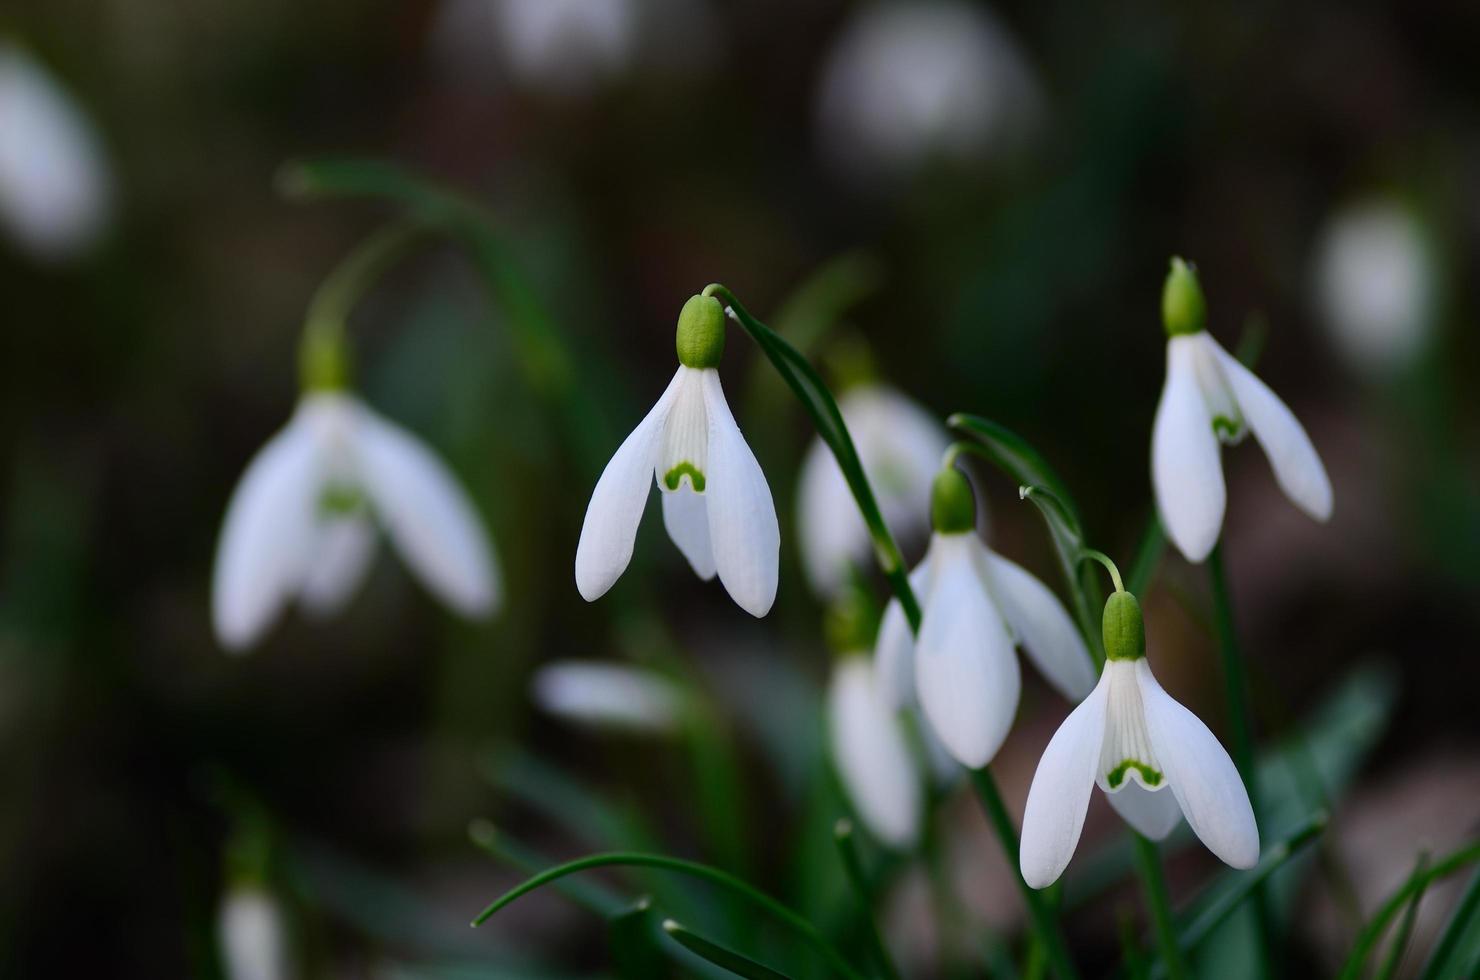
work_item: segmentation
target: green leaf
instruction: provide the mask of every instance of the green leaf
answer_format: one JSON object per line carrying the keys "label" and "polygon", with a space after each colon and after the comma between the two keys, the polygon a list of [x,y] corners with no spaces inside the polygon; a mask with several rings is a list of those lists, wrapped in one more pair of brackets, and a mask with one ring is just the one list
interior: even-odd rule
{"label": "green leaf", "polygon": [[744,955],[698,935],[672,919],[667,919],[662,925],[664,931],[680,945],[704,959],[736,975],[754,980],[792,980],[787,975],[755,961]]}
{"label": "green leaf", "polygon": [[[1390,943],[1388,952],[1376,976],[1376,980],[1390,980],[1396,973],[1407,951],[1421,902],[1427,890],[1427,881],[1414,890],[1406,905],[1396,933]],[[1415,866],[1414,876],[1421,876],[1428,863],[1428,853],[1422,853]]]}
{"label": "green leaf", "polygon": [[651,899],[645,897],[609,917],[607,931],[608,945],[614,970],[619,980],[650,980],[667,975],[665,956],[657,941],[652,920]]}
{"label": "green leaf", "polygon": [[1480,971],[1480,871],[1472,879],[1435,945],[1421,975],[1420,980],[1459,980],[1463,977],[1472,977]]}
{"label": "green leaf", "polygon": [[810,922],[790,908],[744,881],[718,868],[664,855],[629,852],[614,852],[592,855],[553,867],[524,881],[492,902],[475,917],[472,923],[476,927],[521,896],[576,873],[594,868],[620,866],[657,868],[706,881],[758,908],[785,925],[818,953],[840,974],[850,980],[863,980],[862,976],[830,941]]}
{"label": "green leaf", "polygon": [[1036,486],[1044,489],[1060,500],[1077,534],[1080,523],[1078,513],[1065,483],[1037,450],[1024,439],[996,422],[967,413],[955,413],[947,419],[948,427],[969,437],[986,452],[982,453],[1020,486]]}
{"label": "green leaf", "polygon": [[1360,932],[1340,976],[1341,980],[1354,980],[1361,975],[1367,960],[1391,920],[1415,895],[1420,894],[1432,882],[1454,873],[1480,860],[1480,842],[1472,842],[1447,855],[1427,868],[1417,872],[1389,898]]}

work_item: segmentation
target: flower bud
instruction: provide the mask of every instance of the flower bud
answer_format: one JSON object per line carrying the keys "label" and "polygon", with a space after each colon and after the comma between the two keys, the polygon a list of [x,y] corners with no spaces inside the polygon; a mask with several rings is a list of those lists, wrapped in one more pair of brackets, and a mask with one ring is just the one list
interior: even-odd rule
{"label": "flower bud", "polygon": [[1173,257],[1163,290],[1162,309],[1164,327],[1168,336],[1195,334],[1204,330],[1206,318],[1205,300],[1194,268],[1179,257]]}
{"label": "flower bud", "polygon": [[689,368],[702,369],[718,367],[723,352],[725,336],[725,317],[723,305],[714,297],[694,295],[685,304],[679,316],[676,334],[676,349],[680,363]]}
{"label": "flower bud", "polygon": [[1136,660],[1145,656],[1144,622],[1138,601],[1130,592],[1118,591],[1110,596],[1106,603],[1102,621],[1102,635],[1107,658],[1111,660]]}
{"label": "flower bud", "polygon": [[933,528],[937,533],[950,534],[967,533],[975,529],[975,504],[972,489],[964,474],[953,466],[946,466],[935,477],[931,494],[931,515]]}

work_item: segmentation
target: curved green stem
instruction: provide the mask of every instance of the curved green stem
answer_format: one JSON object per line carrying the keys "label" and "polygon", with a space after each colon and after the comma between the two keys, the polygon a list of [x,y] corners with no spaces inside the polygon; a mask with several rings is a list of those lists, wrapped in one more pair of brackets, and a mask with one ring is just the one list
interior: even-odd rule
{"label": "curved green stem", "polygon": [[1102,565],[1110,575],[1116,592],[1126,592],[1119,570],[1114,561],[1102,552],[1094,549],[1085,548],[1080,551],[1079,561],[1095,561]]}
{"label": "curved green stem", "polygon": [[345,348],[345,324],[353,309],[386,272],[414,249],[428,241],[427,229],[419,222],[399,221],[382,229],[358,245],[324,279],[310,300],[299,350],[301,381],[306,390],[344,387],[348,380],[348,357]]}
{"label": "curved green stem", "polygon": [[[1459,952],[1468,931],[1480,917],[1480,874],[1476,872],[1435,945],[1423,969],[1420,980],[1437,980],[1442,977],[1459,975],[1450,971],[1450,960]],[[1470,964],[1460,963],[1454,965],[1461,969]]]}
{"label": "curved green stem", "polygon": [[1430,883],[1451,874],[1480,859],[1480,840],[1458,849],[1409,878],[1405,885],[1389,898],[1359,934],[1351,953],[1339,976],[1340,980],[1353,980],[1360,976],[1367,959],[1390,921],[1416,894],[1427,888]]}
{"label": "curved green stem", "polygon": [[698,878],[719,886],[775,917],[816,950],[835,969],[850,980],[863,980],[862,975],[852,967],[838,949],[811,923],[798,913],[740,879],[721,870],[704,864],[661,855],[630,852],[612,852],[587,856],[549,869],[526,880],[492,902],[475,917],[471,924],[476,928],[500,910],[526,894],[571,874],[600,867],[625,866],[653,867]]}

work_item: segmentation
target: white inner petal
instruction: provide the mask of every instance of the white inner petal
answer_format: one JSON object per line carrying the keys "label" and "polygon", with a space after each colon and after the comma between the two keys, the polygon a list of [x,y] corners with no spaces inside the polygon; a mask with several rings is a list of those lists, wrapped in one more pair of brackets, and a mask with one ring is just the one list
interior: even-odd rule
{"label": "white inner petal", "polygon": [[697,492],[704,492],[708,462],[707,445],[708,420],[704,402],[701,371],[682,367],[681,379],[673,407],[666,422],[661,450],[656,468],[656,477],[661,489],[668,491],[677,490],[685,480]]}
{"label": "white inner petal", "polygon": [[1228,445],[1238,444],[1247,434],[1248,429],[1236,402],[1230,385],[1217,359],[1215,346],[1216,342],[1204,332],[1198,337],[1193,358],[1194,372],[1210,416],[1214,430],[1221,442]]}
{"label": "white inner petal", "polygon": [[1134,781],[1149,790],[1160,790],[1167,785],[1161,766],[1152,748],[1146,725],[1144,707],[1133,661],[1111,660],[1105,664],[1108,687],[1105,737],[1102,744],[1097,783],[1106,793],[1114,793]]}

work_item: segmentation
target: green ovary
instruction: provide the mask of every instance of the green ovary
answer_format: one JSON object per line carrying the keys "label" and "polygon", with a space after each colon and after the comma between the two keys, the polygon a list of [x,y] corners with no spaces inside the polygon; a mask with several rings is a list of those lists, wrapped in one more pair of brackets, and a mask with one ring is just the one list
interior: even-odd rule
{"label": "green ovary", "polygon": [[1130,771],[1134,769],[1140,774],[1142,783],[1148,787],[1155,787],[1160,785],[1163,779],[1163,774],[1159,771],[1144,763],[1131,759],[1125,759],[1112,769],[1107,775],[1107,783],[1113,789],[1119,788]]}
{"label": "green ovary", "polygon": [[684,461],[673,467],[664,475],[663,482],[667,489],[671,491],[677,490],[683,477],[688,476],[693,489],[697,492],[704,492],[706,481],[703,473],[691,463]]}

